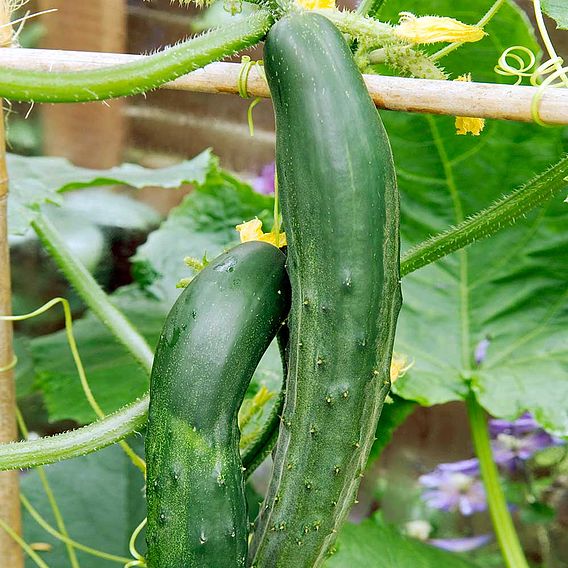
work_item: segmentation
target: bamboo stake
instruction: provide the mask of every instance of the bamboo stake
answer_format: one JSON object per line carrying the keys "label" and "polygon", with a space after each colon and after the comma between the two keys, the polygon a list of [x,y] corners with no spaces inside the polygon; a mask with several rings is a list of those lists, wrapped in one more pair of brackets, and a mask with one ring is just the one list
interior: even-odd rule
{"label": "bamboo stake", "polygon": [[[6,443],[17,439],[15,386],[13,371],[10,367],[14,360],[11,322],[0,322],[0,368],[9,369],[0,372],[0,443]],[[6,164],[6,149],[3,111],[2,106],[4,100],[0,99],[0,314],[11,314],[11,290],[7,222],[8,175]],[[0,473],[0,519],[14,534],[21,535],[21,523],[19,499],[19,477],[17,471]],[[0,567],[24,568],[23,552],[19,544],[5,531],[0,528]],[[0,28],[0,50],[12,42],[12,28],[9,26]],[[9,4],[2,0],[0,4],[0,25],[10,22]]]}
{"label": "bamboo stake", "polygon": [[[390,110],[511,120],[526,122],[532,121],[531,104],[537,88],[525,86],[514,86],[486,83],[447,81],[442,84],[438,81],[373,75],[363,75],[374,103],[379,107]],[[143,57],[139,55],[28,49],[8,49],[0,51],[0,80],[2,66],[27,70],[59,72],[77,71],[127,63]],[[168,89],[208,93],[238,93],[237,83],[241,65],[236,63],[214,63],[162,86]],[[552,124],[568,124],[568,89],[547,88],[540,103],[540,116],[543,121]],[[247,82],[248,94],[253,97],[269,97],[269,91],[265,81],[256,66],[251,69]]]}

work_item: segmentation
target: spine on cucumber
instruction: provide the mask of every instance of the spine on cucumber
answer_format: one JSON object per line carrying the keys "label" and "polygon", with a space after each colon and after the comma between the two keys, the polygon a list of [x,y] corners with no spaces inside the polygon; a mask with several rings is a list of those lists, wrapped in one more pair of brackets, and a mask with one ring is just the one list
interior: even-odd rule
{"label": "spine on cucumber", "polygon": [[288,266],[292,287],[292,305],[290,319],[289,365],[285,403],[268,494],[257,521],[250,553],[252,567],[311,568],[322,564],[353,502],[374,436],[382,405],[390,386],[389,371],[397,318],[401,303],[399,272],[399,208],[394,167],[388,138],[342,34],[325,18],[312,12],[287,16],[272,27],[265,43],[264,64],[275,110],[277,134],[276,159],[281,203],[288,243]]}
{"label": "spine on cucumber", "polygon": [[246,390],[260,359],[287,315],[290,294],[283,253],[268,243],[252,242],[243,244],[220,256],[203,270],[181,294],[166,320],[157,348],[151,378],[149,420],[146,440],[148,521],[147,538],[147,564],[149,568],[233,568],[246,565],[248,525],[237,418]]}

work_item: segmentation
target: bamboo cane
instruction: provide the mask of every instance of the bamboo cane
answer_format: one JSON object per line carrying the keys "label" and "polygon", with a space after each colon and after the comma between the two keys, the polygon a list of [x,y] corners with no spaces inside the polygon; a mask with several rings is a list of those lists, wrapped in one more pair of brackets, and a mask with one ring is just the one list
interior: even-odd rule
{"label": "bamboo cane", "polygon": [[[14,357],[12,339],[12,325],[8,322],[0,322],[0,369],[8,369],[0,372],[0,443],[10,442],[17,438],[16,418],[15,414],[16,404],[14,376],[11,368]],[[8,175],[6,165],[6,150],[2,99],[0,99],[0,314],[11,314],[11,298],[10,267],[7,230]],[[21,524],[19,498],[19,479],[17,471],[0,473],[0,519],[17,534],[21,534]],[[0,529],[0,567],[23,568],[24,562],[22,549],[8,533]],[[11,44],[12,31],[9,26],[0,28],[0,52],[2,47]],[[9,22],[10,13],[6,2],[0,2],[0,25]]]}
{"label": "bamboo cane", "polygon": [[[374,103],[379,107],[389,110],[510,120],[528,122],[532,121],[531,106],[537,87],[515,86],[485,83],[447,81],[442,84],[438,81],[373,75],[363,75]],[[77,71],[127,63],[145,56],[124,54],[26,49],[6,49],[0,51],[0,81],[2,66],[28,70],[59,72]],[[162,86],[168,89],[208,93],[238,93],[238,82],[241,65],[236,63],[214,63]],[[540,118],[550,124],[568,124],[568,89],[548,88],[544,93],[539,106]],[[255,65],[250,71],[247,83],[248,94],[252,97],[269,97],[268,86]]]}

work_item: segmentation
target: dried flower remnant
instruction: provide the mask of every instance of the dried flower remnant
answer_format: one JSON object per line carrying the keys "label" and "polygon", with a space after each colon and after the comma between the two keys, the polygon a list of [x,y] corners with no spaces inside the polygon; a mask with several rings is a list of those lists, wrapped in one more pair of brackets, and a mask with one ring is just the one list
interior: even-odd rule
{"label": "dried flower remnant", "polygon": [[485,491],[479,477],[479,463],[477,459],[472,459],[450,463],[440,464],[431,472],[420,477],[419,482],[425,489],[421,497],[426,504],[433,508],[445,511],[457,511],[466,516],[485,510],[487,505]]}
{"label": "dried flower remnant", "polygon": [[393,352],[391,363],[390,372],[390,377],[391,383],[396,382],[399,378],[403,377],[410,368],[414,365],[414,361],[406,355],[402,353]]}

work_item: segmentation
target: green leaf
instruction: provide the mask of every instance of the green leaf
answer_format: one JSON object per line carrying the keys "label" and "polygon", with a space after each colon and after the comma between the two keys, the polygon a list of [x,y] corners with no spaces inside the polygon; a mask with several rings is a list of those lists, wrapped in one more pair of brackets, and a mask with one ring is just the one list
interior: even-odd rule
{"label": "green leaf", "polygon": [[376,432],[376,437],[371,450],[368,460],[367,467],[379,458],[383,451],[390,442],[395,432],[406,420],[410,416],[417,406],[414,402],[405,400],[395,395],[391,395],[391,401],[384,404]]}
{"label": "green leaf", "polygon": [[185,183],[203,183],[208,173],[216,164],[209,149],[194,158],[166,168],[150,169],[133,164],[126,164],[107,170],[94,170],[76,167],[65,159],[48,157],[24,157],[8,153],[7,161],[10,184],[8,221],[10,234],[19,235],[25,233],[43,203],[62,204],[61,193],[80,188],[121,184],[137,188],[152,186],[168,188],[176,188]]}
{"label": "green leaf", "polygon": [[[120,345],[94,315],[90,314],[74,323],[74,332],[87,377],[95,398],[105,413],[109,413],[140,396],[148,389],[148,377],[144,370],[136,364],[124,347]],[[31,340],[31,349],[35,365],[36,385],[43,393],[50,420],[54,421],[72,419],[81,424],[91,422],[96,418],[83,393],[64,331]],[[116,304],[152,346],[156,345],[164,321],[170,305],[151,298],[134,288],[122,288],[113,298]]]}
{"label": "green leaf", "polygon": [[15,375],[16,389],[18,398],[27,396],[33,392],[34,371],[33,362],[30,351],[30,342],[28,338],[19,334],[15,334],[13,342],[13,347],[18,361],[14,371]]}
{"label": "green leaf", "polygon": [[[110,413],[145,393],[149,385],[149,377],[133,360],[130,355],[91,313],[74,324],[74,332],[90,386],[97,401],[105,413]],[[96,418],[84,395],[75,366],[70,353],[65,332],[59,332],[35,339],[30,342],[35,374],[35,385],[43,394],[50,421],[71,419],[81,424],[89,423]],[[169,302],[158,301],[133,287],[127,287],[119,290],[113,297],[116,304],[148,341],[151,346],[156,346],[166,316],[171,306]],[[265,385],[271,392],[278,393],[281,385],[282,375],[279,351],[274,341],[259,364],[247,396],[252,397],[261,385]],[[266,419],[277,400],[276,394],[266,406],[261,419]],[[243,435],[253,433],[260,425],[258,419],[247,427]],[[26,386],[29,393],[29,371],[26,367]]]}
{"label": "green leaf", "polygon": [[403,567],[422,568],[473,568],[474,565],[468,562],[459,556],[433,547],[411,538],[402,535],[393,527],[378,523],[372,520],[367,520],[358,525],[350,524],[345,525],[341,532],[336,546],[337,551],[325,564],[325,568],[399,568]]}
{"label": "green leaf", "polygon": [[541,4],[544,12],[550,17],[555,20],[558,28],[561,29],[568,29],[568,8],[565,0],[542,0]]}
{"label": "green leaf", "polygon": [[[214,172],[208,176],[206,184],[191,193],[178,208],[172,210],[169,217],[139,250],[135,258],[137,274],[145,273],[150,294],[133,286],[122,288],[112,298],[152,346],[156,345],[164,321],[170,307],[181,292],[175,285],[178,280],[192,274],[183,261],[185,256],[202,257],[205,250],[211,259],[230,244],[238,240],[235,225],[256,216],[266,219],[269,228],[273,204],[272,198],[254,193],[250,187],[224,173]],[[148,387],[148,377],[126,351],[94,316],[89,314],[74,324],[74,331],[89,383],[96,399],[107,414],[144,393]],[[36,377],[35,384],[43,393],[50,420],[72,419],[80,423],[91,422],[95,417],[84,396],[63,330],[31,341]],[[254,394],[261,383],[274,392],[279,390],[281,381],[281,367],[277,348],[273,345],[257,369],[250,395]],[[268,414],[278,397],[273,397],[263,413],[263,420]],[[247,431],[259,427],[256,420]]]}
{"label": "green leaf", "polygon": [[201,259],[206,252],[208,258],[213,258],[229,246],[237,243],[239,239],[234,226],[257,216],[263,221],[267,230],[271,228],[271,221],[274,201],[272,197],[258,194],[248,185],[222,171],[211,174],[205,183],[186,197],[180,206],[171,211],[168,218],[159,229],[151,234],[145,244],[140,247],[133,258],[135,277],[157,298],[170,299],[177,296],[176,282],[193,274],[183,261],[187,255]]}
{"label": "green leaf", "polygon": [[[70,538],[81,543],[105,552],[129,558],[128,541],[134,529],[145,517],[144,482],[143,476],[132,465],[117,445],[93,454],[46,467],[45,471],[63,517]],[[28,514],[24,513],[24,537],[28,543],[43,542],[53,545],[52,551],[39,553],[49,566],[60,568],[68,568],[70,564],[65,545],[44,531]],[[32,471],[21,477],[21,490],[31,503],[52,526],[57,529],[56,523],[39,478],[37,471]],[[76,551],[81,568],[113,568],[118,564]],[[134,445],[139,453],[143,451],[141,439]],[[139,550],[143,552],[143,536],[137,543]],[[34,564],[28,559],[25,564],[31,568]]]}
{"label": "green leaf", "polygon": [[[394,391],[404,398],[431,405],[465,398],[470,383],[483,406],[493,415],[512,419],[528,409],[546,429],[568,435],[568,410],[559,402],[568,398],[568,352],[564,335],[568,324],[566,293],[566,267],[568,263],[568,234],[565,230],[567,207],[560,197],[485,241],[481,241],[403,279],[404,303],[397,334],[397,350],[414,357],[415,366],[394,385]],[[489,121],[481,137],[456,136],[452,118],[386,113],[382,117],[391,136],[401,193],[403,227],[402,238],[406,249],[483,208],[525,182],[557,160],[563,151],[561,128],[544,129],[533,125]],[[531,30],[527,28],[526,18],[514,7],[506,4],[488,27],[489,36],[481,42],[463,47],[442,62],[454,76],[471,71],[476,80],[494,80],[492,69],[503,48],[516,43],[537,50]],[[428,5],[429,12],[456,17],[469,22],[476,21],[484,10],[472,10],[470,0],[438,0]],[[486,337],[490,339],[486,360],[477,368],[474,362],[475,346]],[[420,12],[418,0],[412,0],[404,9]]]}
{"label": "green leaf", "polygon": [[99,226],[133,230],[148,230],[157,226],[161,220],[160,215],[151,207],[127,195],[99,189],[86,190],[79,192],[71,192],[67,194],[64,204],[64,211],[74,215],[81,223],[86,219]]}

